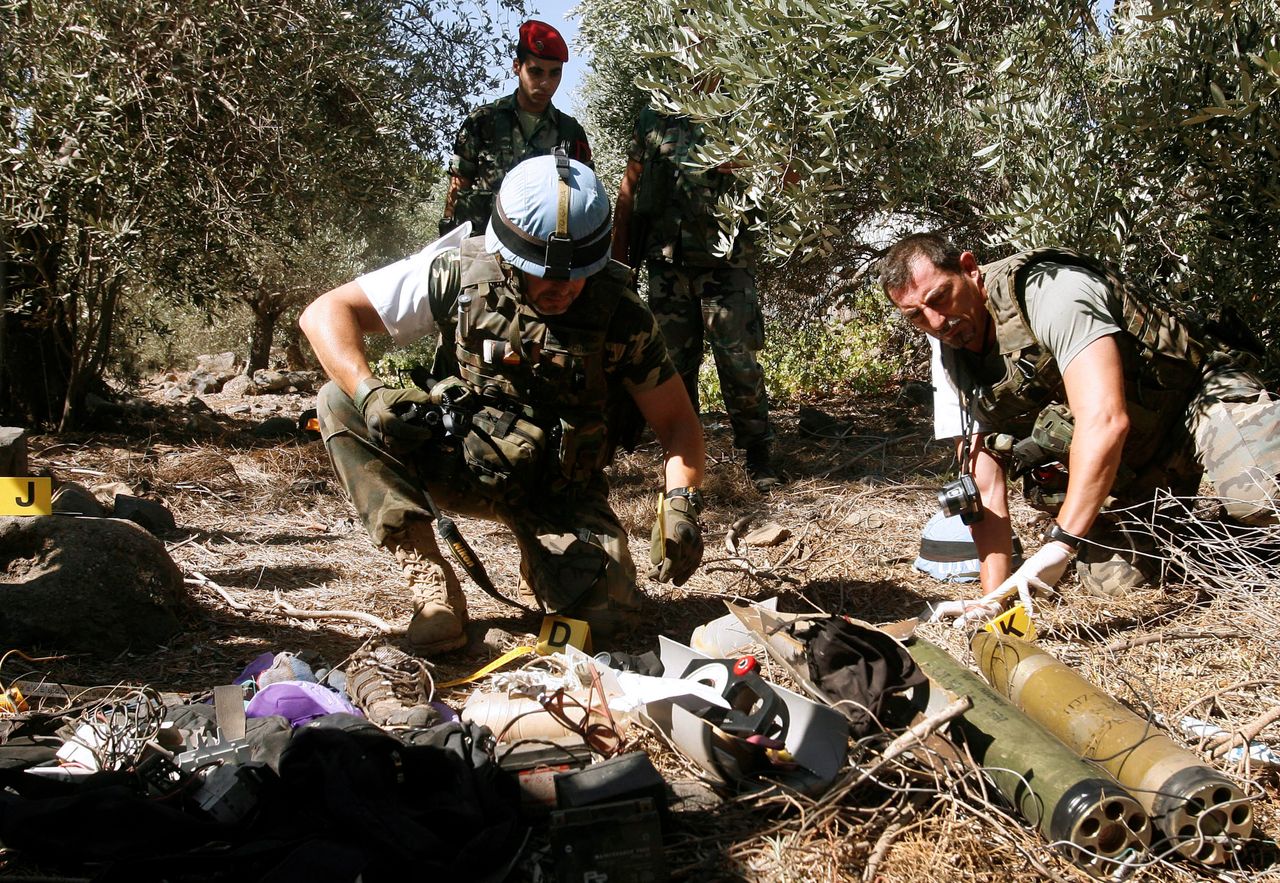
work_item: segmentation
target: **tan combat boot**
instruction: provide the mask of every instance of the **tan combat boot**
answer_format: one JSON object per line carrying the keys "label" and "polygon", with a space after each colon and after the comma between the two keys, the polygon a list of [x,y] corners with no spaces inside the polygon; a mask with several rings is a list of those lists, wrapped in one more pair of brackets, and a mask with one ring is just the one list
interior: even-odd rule
{"label": "tan combat boot", "polygon": [[416,651],[426,654],[447,652],[464,646],[468,640],[465,628],[467,621],[466,599],[456,574],[444,560],[437,544],[432,523],[418,519],[408,522],[401,531],[388,537],[387,545],[399,562],[413,601],[413,613],[405,635]]}

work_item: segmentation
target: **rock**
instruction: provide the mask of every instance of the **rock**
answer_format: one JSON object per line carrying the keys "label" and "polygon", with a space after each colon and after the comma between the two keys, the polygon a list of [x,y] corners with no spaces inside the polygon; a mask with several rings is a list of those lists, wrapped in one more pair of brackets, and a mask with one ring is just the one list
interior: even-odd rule
{"label": "rock", "polygon": [[238,362],[235,352],[224,352],[217,354],[206,354],[197,356],[197,372],[206,372],[216,375],[227,375],[235,373]]}
{"label": "rock", "polygon": [[106,509],[88,489],[76,482],[62,482],[54,492],[52,498],[52,508],[55,513],[67,515],[75,515],[97,517],[102,517],[106,515]]}
{"label": "rock", "polygon": [[114,499],[114,516],[118,519],[125,519],[135,522],[154,535],[177,529],[174,517],[164,504],[127,494],[119,494]]}
{"label": "rock", "polygon": [[0,477],[28,477],[28,465],[26,439],[26,429],[17,427],[0,427]]}
{"label": "rock", "polygon": [[519,644],[519,639],[510,632],[496,627],[490,627],[484,634],[479,643],[483,649],[496,656],[504,653],[511,648]]}
{"label": "rock", "polygon": [[240,414],[249,412],[252,410],[252,406],[246,403],[241,403],[226,409],[226,413],[230,415]]}
{"label": "rock", "polygon": [[162,543],[131,522],[114,519],[78,519],[56,517],[0,518],[0,575],[0,633],[8,646],[45,649],[60,653],[86,653],[109,659],[126,650],[150,649],[166,641],[180,630],[179,617],[188,603],[181,574]]}
{"label": "rock", "polygon": [[933,405],[933,389],[931,385],[918,381],[907,381],[902,385],[898,398],[918,405]]}
{"label": "rock", "polygon": [[163,380],[167,383],[175,383],[180,379],[176,373],[171,372],[163,375]]}
{"label": "rock", "polygon": [[290,384],[289,376],[280,371],[269,369],[262,369],[255,372],[253,376],[253,382],[258,388],[258,393],[267,393],[276,392],[286,389]]}
{"label": "rock", "polygon": [[293,438],[297,433],[297,424],[295,420],[285,417],[273,417],[264,421],[252,430],[255,436],[263,438]]}
{"label": "rock", "polygon": [[243,375],[237,375],[226,382],[223,386],[221,391],[225,395],[235,395],[239,396],[252,395],[257,394],[257,388],[252,379]]}
{"label": "rock", "polygon": [[194,413],[199,412],[208,413],[212,413],[213,409],[206,403],[197,397],[193,397],[187,404],[188,410]]}
{"label": "rock", "polygon": [[750,546],[765,547],[776,546],[791,536],[790,530],[774,522],[770,522],[750,532],[742,538],[742,542]]}
{"label": "rock", "polygon": [[206,371],[201,371],[192,375],[188,382],[193,392],[197,394],[205,394],[218,393],[222,388],[225,382],[224,378]]}
{"label": "rock", "polygon": [[310,394],[314,392],[316,388],[318,379],[316,372],[308,371],[296,371],[294,372],[288,372],[286,376],[291,389],[303,394]]}
{"label": "rock", "polygon": [[176,401],[182,399],[187,393],[183,387],[175,385],[166,389],[163,394],[164,399],[171,401]]}
{"label": "rock", "polygon": [[188,417],[185,425],[188,430],[194,432],[202,434],[217,434],[222,432],[222,428],[210,413],[196,412]]}
{"label": "rock", "polygon": [[134,490],[124,482],[110,482],[94,485],[91,490],[95,498],[105,507],[114,507],[116,495],[130,496],[134,495]]}
{"label": "rock", "polygon": [[798,413],[798,427],[801,432],[810,435],[823,438],[841,438],[849,434],[852,425],[845,421],[841,420],[818,409],[801,406]]}

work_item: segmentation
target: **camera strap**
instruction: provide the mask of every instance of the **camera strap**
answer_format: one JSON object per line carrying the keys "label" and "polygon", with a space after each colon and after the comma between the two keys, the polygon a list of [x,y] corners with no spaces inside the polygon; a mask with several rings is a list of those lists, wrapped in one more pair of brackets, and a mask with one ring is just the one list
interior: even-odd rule
{"label": "camera strap", "polygon": [[974,381],[964,399],[961,417],[962,440],[959,469],[961,475],[972,475],[970,456],[971,452],[974,418],[973,411],[977,393],[977,382]]}

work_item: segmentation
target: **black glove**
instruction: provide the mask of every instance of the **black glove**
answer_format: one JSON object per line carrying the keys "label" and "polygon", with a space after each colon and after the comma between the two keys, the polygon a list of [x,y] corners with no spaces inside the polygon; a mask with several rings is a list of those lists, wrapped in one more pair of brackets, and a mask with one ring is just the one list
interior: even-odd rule
{"label": "black glove", "polygon": [[670,582],[681,587],[695,571],[701,562],[703,551],[703,543],[697,517],[701,506],[699,493],[695,490],[684,495],[674,491],[660,499],[658,515],[654,524],[651,537],[651,561],[653,565],[649,577],[661,582]]}
{"label": "black glove", "polygon": [[354,401],[364,418],[371,439],[378,445],[394,453],[407,453],[433,437],[433,430],[424,423],[417,423],[407,419],[413,405],[417,405],[420,412],[432,407],[428,392],[415,387],[399,389],[388,388],[376,379],[370,378],[358,385]]}
{"label": "black glove", "polygon": [[453,217],[442,217],[438,223],[438,236],[443,237],[459,225]]}

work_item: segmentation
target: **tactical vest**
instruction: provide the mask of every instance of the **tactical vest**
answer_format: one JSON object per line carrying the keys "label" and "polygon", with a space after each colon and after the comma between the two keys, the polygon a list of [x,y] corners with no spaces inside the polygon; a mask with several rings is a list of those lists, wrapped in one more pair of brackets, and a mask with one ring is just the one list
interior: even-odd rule
{"label": "tactical vest", "polygon": [[[484,249],[482,236],[465,240],[457,254],[456,313],[439,323],[443,350],[451,350],[456,362],[451,374],[459,377],[487,404],[516,413],[541,428],[550,442],[550,454],[558,456],[562,480],[551,484],[584,483],[607,465],[613,453],[606,416],[613,403],[605,369],[605,341],[613,315],[627,288],[627,269],[611,261],[604,271],[593,275],[567,316],[543,317],[526,304],[518,292],[518,278]],[[441,264],[445,276],[450,275],[447,261]],[[444,361],[437,357],[437,372]]]}
{"label": "tactical vest", "polygon": [[[507,173],[525,159],[552,153],[556,147],[564,148],[570,158],[585,162],[590,160],[589,148],[584,155],[585,142],[578,143],[568,132],[559,130],[561,124],[572,132],[572,127],[564,124],[564,117],[557,109],[549,108],[532,132],[526,135],[520,123],[514,94],[505,100],[510,103],[487,114],[481,136],[482,141],[492,153],[493,165],[478,172],[472,187],[458,192],[455,198],[454,218],[459,222],[470,220],[476,233],[483,233],[491,212],[494,200]],[[555,140],[548,144],[538,145],[544,129],[553,131]]]}
{"label": "tactical vest", "polygon": [[[951,370],[956,387],[965,393],[972,388],[975,417],[994,429],[1026,436],[1036,416],[1048,405],[1067,401],[1058,362],[1036,341],[1025,312],[1025,280],[1028,271],[1038,262],[1051,261],[1087,269],[1105,278],[1118,312],[1123,333],[1116,336],[1121,355],[1130,428],[1122,457],[1123,464],[1137,470],[1158,453],[1184,423],[1184,410],[1201,378],[1207,354],[1205,347],[1178,318],[1156,306],[1139,300],[1121,277],[1100,262],[1072,250],[1042,247],[982,266],[987,296],[986,306],[994,322],[996,345],[983,355],[960,350]],[[968,374],[968,382],[956,374]]]}

